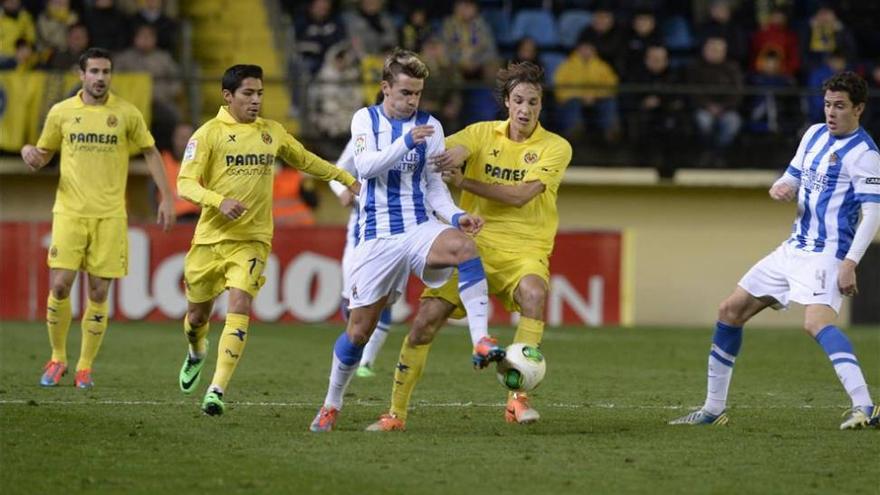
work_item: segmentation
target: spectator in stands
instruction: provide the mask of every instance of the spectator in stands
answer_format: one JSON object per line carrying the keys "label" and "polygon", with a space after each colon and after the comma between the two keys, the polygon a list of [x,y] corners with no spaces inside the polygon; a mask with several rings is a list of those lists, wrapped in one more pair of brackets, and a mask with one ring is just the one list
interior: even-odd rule
{"label": "spectator in stands", "polygon": [[443,21],[441,35],[447,49],[447,53],[451,61],[458,69],[465,80],[492,80],[497,70],[498,57],[494,34],[480,14],[476,0],[456,0],[452,14]]}
{"label": "spectator in stands", "polygon": [[157,44],[159,48],[167,52],[173,56],[177,54],[177,48],[179,32],[177,21],[165,14],[162,0],[138,0],[138,8],[131,21],[135,29],[141,25],[149,25],[153,27],[157,35]]}
{"label": "spectator in stands", "polygon": [[738,134],[742,124],[742,119],[737,110],[741,98],[740,93],[743,81],[742,74],[739,65],[727,59],[727,43],[723,37],[711,37],[706,39],[702,47],[702,57],[687,67],[686,83],[708,88],[717,87],[722,90],[716,94],[698,93],[692,98],[695,106],[694,119],[699,133],[705,143],[717,148],[724,148],[730,146]]}
{"label": "spectator in stands", "polygon": [[[787,13],[782,8],[775,8],[770,12],[763,27],[752,36],[751,45],[751,60],[750,64],[751,70],[759,73],[764,72],[766,68],[778,66],[780,74],[792,77],[796,76],[800,68],[800,48],[796,33],[788,27]],[[769,54],[774,60],[765,68],[762,59]]]}
{"label": "spectator in stands", "polygon": [[808,116],[811,122],[821,121],[824,117],[824,96],[821,91],[824,81],[834,75],[847,70],[849,65],[846,53],[842,50],[837,50],[827,55],[823,64],[811,70],[807,77],[807,85],[808,89],[812,90],[812,94],[808,97]]}
{"label": "spectator in stands", "polygon": [[429,22],[425,8],[421,5],[417,5],[409,10],[406,20],[400,31],[400,47],[407,50],[417,53],[421,52],[423,44],[432,34],[432,28]]}
{"label": "spectator in stands", "polygon": [[663,45],[652,45],[647,47],[641,66],[634,69],[629,82],[648,87],[644,90],[633,94],[627,100],[627,108],[630,140],[639,143],[640,157],[647,164],[658,168],[662,177],[672,177],[674,172],[672,156],[675,147],[679,141],[673,137],[682,132],[682,113],[684,106],[681,95],[668,92],[677,84],[681,84],[679,74],[670,67],[668,51]]}
{"label": "spectator in stands", "polygon": [[540,66],[542,65],[539,60],[539,47],[533,38],[527,36],[517,41],[514,48],[513,59],[510,61],[514,63],[519,63],[528,61]]}
{"label": "spectator in stands", "polygon": [[588,40],[595,48],[600,58],[612,66],[618,72],[623,64],[623,57],[625,46],[625,33],[617,25],[611,2],[603,2],[596,6],[591,22],[579,35],[579,41]]}
{"label": "spectator in stands", "polygon": [[295,24],[296,48],[310,76],[314,76],[320,69],[324,61],[327,50],[332,46],[347,39],[346,27],[341,17],[334,10],[332,0],[312,0],[304,14],[295,16]]}
{"label": "spectator in stands", "polygon": [[623,71],[621,75],[622,79],[627,80],[632,72],[644,66],[645,54],[648,47],[662,44],[662,39],[656,28],[656,18],[653,12],[647,10],[643,10],[635,13],[632,20],[631,31],[625,42],[622,67]]}
{"label": "spectator in stands", "polygon": [[618,77],[613,68],[599,56],[594,43],[588,39],[581,39],[577,43],[570,55],[557,69],[554,79],[556,83],[556,98],[559,105],[558,125],[562,134],[571,137],[578,133],[583,122],[594,122],[602,132],[603,139],[607,142],[615,142],[619,135],[619,121],[616,94]]}
{"label": "spectator in stands", "polygon": [[839,52],[845,57],[849,58],[856,55],[854,38],[850,32],[837,16],[835,10],[826,4],[819,7],[815,13],[809,20],[800,39],[803,44],[803,52],[808,71],[822,65],[828,56],[835,52]]}
{"label": "spectator in stands", "polygon": [[430,74],[440,76],[424,87],[420,104],[420,108],[441,121],[446,134],[450,134],[461,128],[460,117],[462,106],[462,98],[457,86],[461,84],[462,78],[450,61],[446,53],[446,47],[440,38],[433,36],[425,40],[422,46],[421,59],[429,68]]}
{"label": "spectator in stands", "polygon": [[79,57],[89,46],[89,32],[84,24],[79,23],[68,27],[66,45],[66,49],[52,54],[46,64],[46,69],[63,71],[76,70],[79,68]]}
{"label": "spectator in stands", "polygon": [[79,22],[79,15],[71,9],[69,0],[48,0],[45,10],[38,15],[36,24],[38,49],[45,53],[47,57],[55,53],[64,51],[67,47],[67,39],[69,27]]}
{"label": "spectator in stands", "polygon": [[[179,123],[175,128],[172,136],[170,149],[163,149],[161,153],[166,174],[171,190],[174,195],[174,208],[178,222],[194,222],[198,220],[201,211],[199,206],[179,197],[177,191],[177,179],[180,169],[180,163],[189,140],[193,133],[193,126],[187,123]],[[156,201],[159,205],[162,200],[161,194],[156,187]]]}
{"label": "spectator in stands", "polygon": [[383,10],[383,0],[360,0],[356,9],[348,12],[344,15],[345,25],[355,51],[359,58],[369,55],[376,55],[397,45],[397,29],[391,16]]}
{"label": "spectator in stands", "polygon": [[85,9],[83,16],[83,20],[87,27],[93,46],[104,48],[113,52],[121,50],[128,46],[129,36],[129,22],[125,15],[116,8],[114,0],[94,0],[93,4]]}
{"label": "spectator in stands", "polygon": [[275,225],[294,226],[300,226],[315,225],[315,220],[312,209],[318,205],[318,199],[313,180],[305,176],[297,169],[277,163],[274,167],[275,173],[273,184],[273,220]]}
{"label": "spectator in stands", "polygon": [[11,64],[15,59],[17,50],[16,43],[21,39],[32,44],[36,42],[36,31],[34,22],[31,14],[21,7],[21,0],[3,0],[2,5],[2,12],[0,12],[0,62],[4,59]]}
{"label": "spectator in stands", "polygon": [[757,59],[758,63],[757,70],[749,75],[749,85],[759,88],[768,88],[767,92],[750,97],[747,127],[749,131],[759,134],[778,134],[786,127],[785,123],[791,119],[791,109],[790,98],[777,95],[774,90],[793,87],[794,79],[783,71],[783,58],[774,51],[767,51]]}
{"label": "spectator in stands", "polygon": [[333,138],[347,138],[350,134],[351,115],[363,106],[362,89],[360,85],[360,71],[357,56],[352,46],[345,41],[329,47],[325,55],[325,60],[308,94],[309,114],[313,124],[324,135]]}
{"label": "spectator in stands", "polygon": [[114,70],[121,72],[146,72],[151,75],[153,84],[152,101],[152,118],[151,129],[158,143],[164,143],[168,141],[173,130],[181,118],[178,108],[178,103],[182,93],[181,72],[179,67],[170,54],[157,46],[157,36],[153,27],[148,24],[142,24],[137,27],[134,34],[134,46],[124,51],[114,59]]}
{"label": "spectator in stands", "polygon": [[709,19],[697,29],[698,38],[702,46],[705,46],[705,41],[710,38],[722,38],[726,45],[727,58],[742,67],[746,66],[748,54],[748,41],[746,32],[732,17],[732,8],[729,0],[712,0],[709,9]]}
{"label": "spectator in stands", "polygon": [[23,38],[21,38],[15,41],[15,52],[13,57],[0,60],[0,70],[30,71],[37,65],[38,59],[32,44]]}

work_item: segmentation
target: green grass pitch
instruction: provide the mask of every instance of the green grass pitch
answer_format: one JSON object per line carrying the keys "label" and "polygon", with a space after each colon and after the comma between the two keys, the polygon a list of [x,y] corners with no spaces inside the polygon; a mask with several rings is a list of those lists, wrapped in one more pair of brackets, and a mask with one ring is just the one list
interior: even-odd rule
{"label": "green grass pitch", "polygon": [[[532,398],[543,419],[531,426],[507,425],[503,420],[504,393],[491,371],[475,372],[470,367],[469,340],[463,328],[447,328],[435,343],[405,433],[379,434],[362,430],[388,407],[392,370],[405,329],[396,325],[377,363],[378,377],[354,380],[335,432],[315,435],[306,429],[324,396],[332,346],[340,327],[254,324],[244,357],[228,390],[226,415],[217,419],[200,414],[199,403],[217,358],[212,351],[199,394],[187,398],[178,392],[176,379],[186,345],[178,324],[112,323],[94,371],[95,390],[75,390],[70,372],[57,389],[39,388],[40,370],[49,353],[44,325],[0,322],[0,492],[5,494],[68,493],[289,493],[293,494],[576,493],[737,493],[878,493],[880,429],[840,432],[837,427],[848,400],[822,350],[801,331],[747,328],[732,385],[729,426],[717,428],[670,427],[665,422],[702,403],[711,330],[656,328],[618,329],[548,328],[542,348],[548,360],[548,376]],[[880,328],[857,328],[848,330],[876,400],[880,401]],[[78,323],[74,322],[69,343],[72,365],[80,348]],[[498,329],[502,342],[510,342],[512,329]],[[217,343],[218,321],[210,336]]]}

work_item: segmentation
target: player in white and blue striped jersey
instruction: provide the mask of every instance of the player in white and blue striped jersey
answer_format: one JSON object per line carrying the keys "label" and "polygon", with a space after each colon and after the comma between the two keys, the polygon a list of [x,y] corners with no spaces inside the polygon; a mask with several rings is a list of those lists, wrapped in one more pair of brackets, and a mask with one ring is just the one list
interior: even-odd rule
{"label": "player in white and blue striped jersey", "polygon": [[725,424],[728,420],[725,410],[732,369],[741,345],[743,324],[767,307],[781,308],[793,301],[806,306],[804,328],[825,351],[852,403],[839,429],[855,429],[880,424],[880,406],[874,406],[860,365],[850,341],[835,323],[843,298],[857,294],[856,267],[880,227],[880,156],[877,145],[859,124],[867,99],[867,84],[854,72],[843,72],[828,79],[823,86],[826,123],[811,126],[803,137],[795,156],[784,174],[770,189],[770,196],[777,201],[797,201],[798,209],[791,236],[772,253],[753,266],[740,281],[733,293],[721,304],[708,363],[708,390],[705,405],[699,410],[670,422],[670,424]]}
{"label": "player in white and blue striped jersey", "polygon": [[328,390],[324,403],[310,426],[311,431],[326,432],[334,428],[346,389],[383,309],[394,302],[402,292],[410,273],[415,273],[428,287],[439,287],[447,281],[454,268],[458,268],[460,297],[468,312],[468,324],[474,348],[473,363],[481,368],[504,357],[504,351],[488,333],[488,285],[475,243],[467,234],[476,234],[482,226],[483,220],[458,208],[453,202],[439,172],[428,167],[425,159],[445,150],[442,127],[438,121],[417,108],[429,69],[413,53],[397,49],[385,61],[381,85],[384,96],[382,104],[364,108],[355,113],[351,125],[354,144],[354,165],[362,185],[354,257],[349,275],[350,313],[346,329],[335,342]]}

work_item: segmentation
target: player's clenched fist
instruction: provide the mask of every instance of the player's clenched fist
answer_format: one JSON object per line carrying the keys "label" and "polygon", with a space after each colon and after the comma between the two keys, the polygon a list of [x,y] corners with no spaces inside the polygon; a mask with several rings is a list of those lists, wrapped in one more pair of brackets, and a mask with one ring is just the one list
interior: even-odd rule
{"label": "player's clenched fist", "polygon": [[222,201],[219,207],[220,212],[225,216],[231,220],[235,220],[241,217],[246,212],[247,208],[244,204],[234,199],[227,198]]}
{"label": "player's clenched fist", "polygon": [[779,183],[773,185],[769,191],[771,198],[777,201],[782,201],[787,202],[795,200],[797,196],[797,190],[789,184],[783,183]]}
{"label": "player's clenched fist", "polygon": [[475,215],[465,214],[458,217],[458,228],[465,233],[472,235],[476,235],[481,229],[485,221],[480,217]]}
{"label": "player's clenched fist", "polygon": [[436,170],[442,172],[448,170],[460,168],[467,159],[468,157],[468,151],[464,147],[459,145],[448,149],[441,153],[433,155],[428,159],[431,166]]}
{"label": "player's clenched fist", "polygon": [[43,167],[48,161],[49,157],[49,153],[32,145],[25,145],[21,151],[21,155],[24,161],[32,171],[36,171]]}
{"label": "player's clenched fist", "polygon": [[420,125],[412,128],[409,133],[411,139],[413,143],[417,145],[422,144],[426,142],[426,138],[434,134],[435,131],[433,126],[427,125]]}

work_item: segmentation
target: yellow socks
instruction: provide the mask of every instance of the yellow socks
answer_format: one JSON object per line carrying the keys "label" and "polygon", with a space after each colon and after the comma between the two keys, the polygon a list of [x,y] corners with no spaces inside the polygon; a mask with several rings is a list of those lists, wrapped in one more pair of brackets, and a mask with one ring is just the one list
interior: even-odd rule
{"label": "yellow socks", "polygon": [[[544,321],[534,319],[522,316],[519,320],[514,338],[512,343],[523,343],[531,346],[538,347],[541,342],[545,325]],[[508,400],[514,398],[514,392],[508,392]],[[525,395],[521,393],[518,395]]]}
{"label": "yellow socks", "polygon": [[69,297],[64,299],[57,299],[50,293],[47,303],[47,308],[46,319],[52,353],[51,360],[67,364],[67,338],[71,322],[71,306]]}
{"label": "yellow socks", "polygon": [[212,381],[211,388],[224,393],[244,350],[247,341],[249,320],[249,316],[235,313],[227,313],[226,322],[218,346],[218,359],[216,369]]}
{"label": "yellow socks", "polygon": [[189,352],[191,357],[203,359],[205,356],[207,349],[206,337],[209,332],[210,323],[208,322],[199,327],[193,327],[186,316],[184,319],[184,332],[189,344]]}
{"label": "yellow socks", "polygon": [[394,381],[392,392],[391,408],[390,412],[402,420],[406,421],[408,405],[415,386],[420,378],[426,363],[430,344],[415,346],[410,346],[407,338],[405,338],[402,347],[397,366],[394,375]]}
{"label": "yellow socks", "polygon": [[99,350],[108,326],[108,305],[107,301],[99,302],[89,300],[81,321],[82,337],[80,357],[76,367],[77,371],[85,369],[92,369],[93,362]]}

